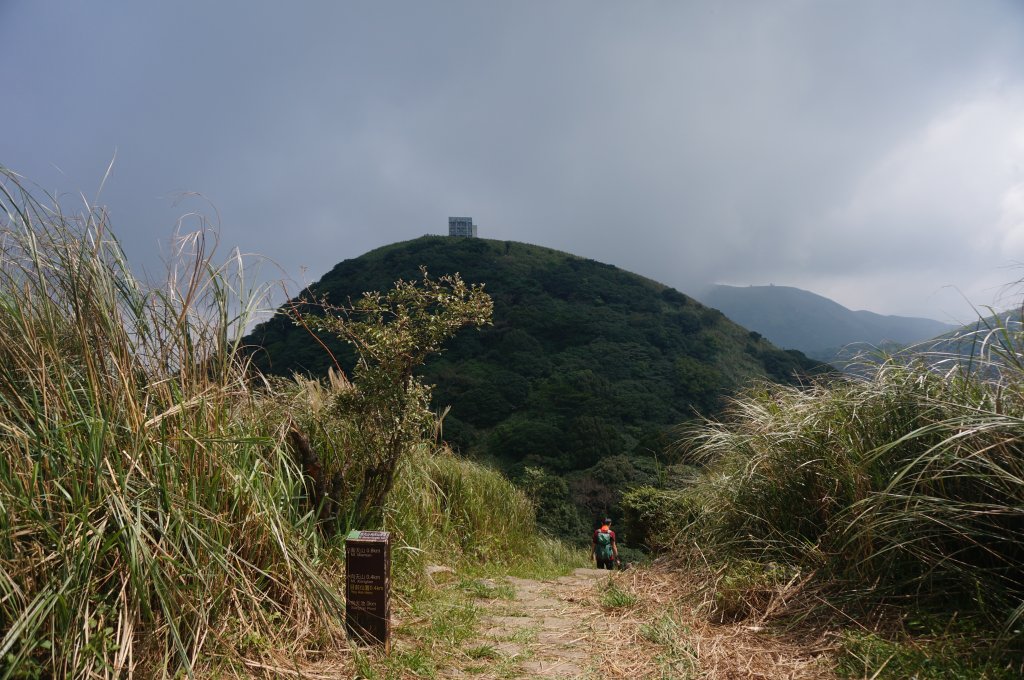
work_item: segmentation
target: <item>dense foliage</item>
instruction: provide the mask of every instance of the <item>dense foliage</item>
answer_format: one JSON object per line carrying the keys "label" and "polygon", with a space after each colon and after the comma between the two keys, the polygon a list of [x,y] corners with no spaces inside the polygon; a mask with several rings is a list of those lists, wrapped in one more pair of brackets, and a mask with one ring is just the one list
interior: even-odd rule
{"label": "dense foliage", "polygon": [[834,607],[886,604],[939,613],[948,624],[959,619],[984,631],[978,636],[999,639],[998,649],[1021,661],[1024,584],[1024,369],[1020,330],[987,333],[989,350],[969,372],[957,356],[905,362],[890,360],[877,366],[869,378],[832,381],[805,390],[769,385],[746,393],[731,405],[723,422],[709,422],[691,432],[689,459],[702,468],[687,484],[634,490],[624,499],[630,521],[650,544],[719,568],[718,595],[722,617],[748,616],[767,606],[772,595],[779,595],[773,606],[828,602]]}
{"label": "dense foliage", "polygon": [[[397,279],[413,277],[422,265],[435,274],[458,273],[467,281],[484,284],[494,301],[494,326],[458,337],[444,354],[424,366],[423,379],[434,384],[435,409],[452,408],[444,421],[444,438],[465,455],[496,463],[531,489],[545,489],[537,495],[542,523],[568,534],[594,515],[614,510],[622,486],[655,479],[658,458],[664,460],[668,428],[719,409],[725,397],[753,379],[765,378],[789,384],[821,367],[797,352],[784,352],[729,321],[722,314],[664,286],[606,264],[527,244],[476,239],[426,237],[382,248],[341,263],[287,306],[315,314],[320,298],[340,305],[368,290],[382,289]],[[252,357],[255,364],[267,372],[288,375],[296,371],[323,376],[336,358],[345,371],[352,371],[355,357],[344,345],[294,324],[285,310],[256,328],[246,341],[259,348]]]}

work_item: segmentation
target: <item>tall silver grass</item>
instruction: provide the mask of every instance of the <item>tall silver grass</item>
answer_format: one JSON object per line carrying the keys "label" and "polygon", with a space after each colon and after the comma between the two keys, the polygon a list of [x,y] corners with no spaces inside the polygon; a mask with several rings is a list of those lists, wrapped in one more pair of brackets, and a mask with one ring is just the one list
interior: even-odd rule
{"label": "tall silver grass", "polygon": [[842,380],[801,389],[766,384],[736,399],[723,423],[709,422],[693,433],[691,452],[707,469],[686,493],[675,544],[700,549],[701,554],[786,563],[807,573],[817,572],[820,583],[832,585],[842,597],[877,599],[898,598],[921,605],[935,605],[988,615],[1012,628],[1024,609],[1024,401],[1019,328],[984,328],[986,351],[966,362],[958,356],[893,357],[871,368],[867,378]]}
{"label": "tall silver grass", "polygon": [[252,632],[287,640],[286,631],[330,624],[331,613],[342,609],[335,588],[319,563],[316,532],[292,502],[300,487],[298,475],[277,439],[252,410],[236,339],[258,299],[246,297],[240,271],[213,266],[202,233],[181,239],[167,286],[151,288],[134,278],[102,211],[86,206],[78,215],[65,215],[57,201],[43,204],[22,188],[17,177],[5,170],[0,178],[0,554],[0,677],[104,677],[191,674],[213,651],[232,652],[230,642]]}

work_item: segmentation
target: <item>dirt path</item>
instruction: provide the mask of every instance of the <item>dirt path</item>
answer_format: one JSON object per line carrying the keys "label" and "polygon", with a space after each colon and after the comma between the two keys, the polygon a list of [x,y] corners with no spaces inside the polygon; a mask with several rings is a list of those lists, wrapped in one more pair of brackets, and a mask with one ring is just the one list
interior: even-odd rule
{"label": "dirt path", "polygon": [[503,595],[485,600],[480,637],[464,647],[467,662],[440,677],[493,679],[538,678],[588,679],[627,678],[635,680],[650,678],[766,679],[783,678],[795,680],[833,678],[826,655],[830,646],[827,641],[794,638],[791,633],[748,623],[715,624],[700,615],[686,584],[669,575],[641,571],[611,572],[579,568],[571,575],[547,582],[510,577],[482,584]]}
{"label": "dirt path", "polygon": [[[590,602],[612,573],[594,569],[576,569],[572,576],[561,577],[555,581],[539,581],[509,577],[500,583],[513,588],[514,598],[487,600],[482,636],[473,650],[494,650],[488,655],[501,661],[493,670],[496,678],[580,678],[605,676],[595,667],[598,663],[593,650],[600,649],[613,624]],[[477,677],[488,677],[477,673],[470,667],[467,672]]]}
{"label": "dirt path", "polygon": [[341,657],[312,654],[300,664],[286,658],[246,662],[251,678],[301,677],[311,680],[333,680],[340,677],[385,680],[429,677],[438,680],[514,680],[524,678],[588,680],[835,680],[833,656],[840,646],[839,632],[811,626],[795,626],[769,616],[774,606],[762,607],[763,614],[722,622],[721,591],[709,586],[707,579],[682,570],[637,568],[619,572],[577,569],[571,575],[544,581],[512,577],[461,579],[448,567],[438,567],[430,572],[436,596],[431,605],[395,624],[394,644],[390,655],[381,650],[346,648]]}

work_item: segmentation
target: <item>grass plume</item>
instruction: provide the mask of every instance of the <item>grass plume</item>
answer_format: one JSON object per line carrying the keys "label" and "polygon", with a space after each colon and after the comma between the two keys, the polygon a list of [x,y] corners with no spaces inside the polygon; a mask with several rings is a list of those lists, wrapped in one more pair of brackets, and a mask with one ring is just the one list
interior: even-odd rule
{"label": "grass plume", "polygon": [[284,631],[315,627],[329,631],[341,604],[311,523],[290,502],[301,480],[279,440],[262,433],[244,377],[246,368],[236,341],[257,299],[244,297],[241,270],[214,266],[202,232],[180,238],[166,287],[148,287],[134,277],[102,210],[88,208],[76,216],[66,216],[57,202],[39,203],[11,173],[4,172],[0,189],[4,221],[0,234],[0,639],[0,676],[41,672],[67,677],[102,677],[154,669],[192,674],[215,646],[251,633],[279,639]]}
{"label": "grass plume", "polygon": [[[711,563],[761,565],[765,574],[795,574],[782,580],[820,594],[827,590],[833,602],[890,602],[979,616],[1011,638],[1018,638],[1024,604],[1024,408],[1019,329],[985,330],[989,351],[971,363],[934,356],[882,361],[866,377],[822,382],[802,388],[763,384],[736,398],[723,421],[706,423],[691,432],[688,454],[703,470],[690,486],[671,491],[644,490],[626,501],[645,511],[644,521],[653,541]],[[652,507],[664,508],[662,517]]]}

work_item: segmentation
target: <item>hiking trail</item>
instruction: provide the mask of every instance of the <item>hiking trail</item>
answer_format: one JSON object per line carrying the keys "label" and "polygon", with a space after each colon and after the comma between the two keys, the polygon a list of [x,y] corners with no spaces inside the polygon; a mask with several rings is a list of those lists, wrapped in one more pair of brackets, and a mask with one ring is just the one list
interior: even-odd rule
{"label": "hiking trail", "polygon": [[524,678],[594,679],[625,678],[640,680],[645,678],[822,679],[833,677],[821,662],[830,647],[818,641],[798,640],[774,633],[765,627],[740,624],[711,624],[685,604],[686,584],[643,570],[614,571],[578,568],[571,575],[543,581],[512,577],[480,580],[481,586],[503,594],[479,601],[482,610],[478,637],[464,646],[465,662],[443,670],[439,678],[517,679]]}
{"label": "hiking trail", "polygon": [[598,584],[606,581],[611,574],[608,570],[582,569],[549,582],[509,577],[503,580],[515,590],[515,600],[490,600],[487,604],[488,611],[483,620],[483,640],[490,645],[505,659],[515,662],[522,671],[521,677],[557,678],[582,676],[593,669],[593,648],[614,624],[603,617],[587,616],[585,601]]}

